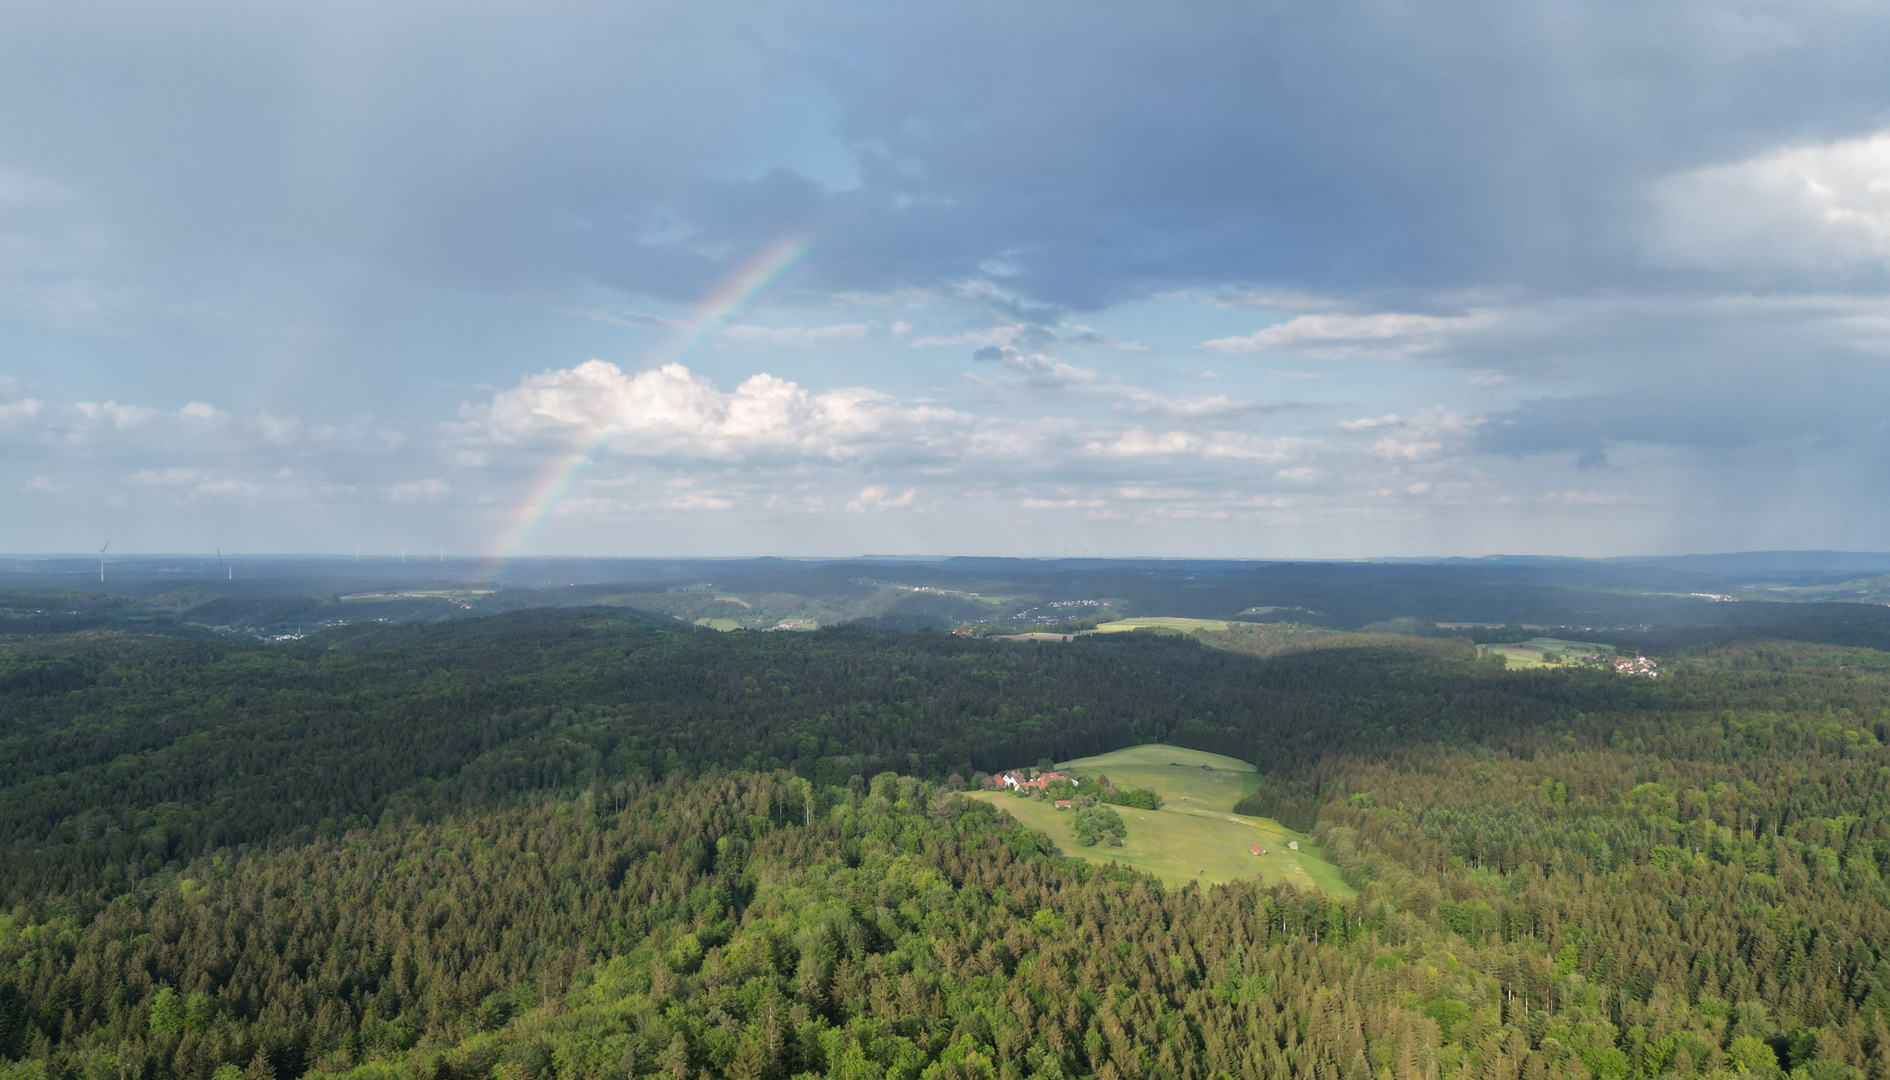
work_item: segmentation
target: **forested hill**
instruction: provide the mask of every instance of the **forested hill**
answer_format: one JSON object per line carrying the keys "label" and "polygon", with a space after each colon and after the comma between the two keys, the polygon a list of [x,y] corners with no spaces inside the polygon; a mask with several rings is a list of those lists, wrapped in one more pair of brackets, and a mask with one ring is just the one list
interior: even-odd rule
{"label": "forested hill", "polygon": [[[1711,824],[1705,849],[1678,847],[1610,869],[1581,853],[1471,868],[1463,856],[1347,859],[1360,894],[1346,901],[1243,883],[1171,891],[1129,872],[1051,858],[1045,841],[984,805],[891,773],[845,790],[750,774],[617,785],[579,798],[454,814],[427,826],[392,823],[273,852],[213,855],[139,883],[104,909],[77,917],[62,903],[21,907],[0,918],[0,1074],[8,1079],[281,1080],[292,1077],[733,1080],[826,1076],[842,1080],[1209,1080],[1227,1075],[1282,1080],[1786,1080],[1877,1080],[1890,1070],[1890,927],[1879,870],[1884,840],[1812,818],[1774,835]],[[1508,761],[1486,770],[1509,810],[1555,827],[1555,808],[1587,801],[1547,775],[1542,797],[1516,797],[1536,767]],[[1328,849],[1390,837],[1412,811],[1383,809],[1359,832],[1325,822]]]}
{"label": "forested hill", "polygon": [[[718,766],[790,770],[824,785],[888,769],[936,779],[1163,739],[1256,762],[1282,780],[1268,789],[1273,813],[1309,826],[1321,794],[1304,782],[1339,750],[1479,744],[1523,754],[1652,739],[1678,758],[1712,757],[1723,738],[1673,726],[1672,718],[1754,706],[1781,713],[1829,710],[1840,728],[1883,739],[1885,684],[1859,658],[1882,654],[1781,646],[1761,656],[1724,651],[1673,669],[1665,681],[1620,678],[1604,672],[1496,672],[1427,642],[1423,651],[1373,645],[1252,658],[1157,634],[1111,635],[1043,645],[984,641],[933,633],[722,634],[667,631],[634,614],[544,609],[450,623],[354,626],[298,643],[251,645],[103,632],[9,640],[0,652],[0,896],[102,887],[207,850],[286,837],[325,835],[370,822],[543,790]],[[1852,656],[1847,667],[1819,667],[1813,657]]]}
{"label": "forested hill", "polygon": [[[1380,640],[1252,657],[1170,636],[1121,633],[1056,644],[983,641],[932,633],[698,634],[619,612],[543,610],[449,624],[355,627],[301,642],[257,646],[101,631],[0,641],[0,1080],[291,1080],[309,1073],[365,1080],[793,1080],[1078,1080],[1663,1080],[1890,1080],[1890,656],[1867,649],[1759,642],[1664,656],[1658,680],[1589,669],[1502,670],[1449,643]],[[1259,761],[1267,773],[1244,809],[1306,828],[1358,893],[1345,900],[1248,885],[1172,890],[1119,868],[1093,870],[1055,858],[1045,838],[950,793],[972,771],[1105,750],[1153,738]]]}
{"label": "forested hill", "polygon": [[[366,823],[537,791],[718,766],[790,770],[824,785],[888,769],[934,779],[1166,740],[1285,769],[1346,747],[1484,741],[1520,747],[1573,738],[1595,743],[1669,709],[1711,707],[1717,683],[1624,680],[1607,674],[1535,675],[1497,673],[1427,641],[1422,650],[1372,646],[1252,658],[1161,635],[1112,635],[1044,645],[973,640],[935,633],[722,634],[667,631],[631,613],[542,609],[448,623],[349,627],[298,643],[255,645],[107,633],[16,639],[0,644],[0,877],[0,896],[102,887],[210,849],[331,833]],[[1839,682],[1816,691],[1862,717],[1881,707],[1872,689]]]}

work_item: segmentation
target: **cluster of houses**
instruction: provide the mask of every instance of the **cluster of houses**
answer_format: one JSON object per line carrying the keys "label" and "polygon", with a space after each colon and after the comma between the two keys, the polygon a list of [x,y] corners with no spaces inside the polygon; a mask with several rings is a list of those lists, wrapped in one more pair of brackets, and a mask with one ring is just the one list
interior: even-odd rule
{"label": "cluster of houses", "polygon": [[[1053,783],[1066,782],[1074,787],[1080,786],[1080,779],[1074,775],[1053,771],[1044,771],[1034,778],[1029,777],[1023,771],[1013,770],[993,778],[996,786],[1008,790],[1026,793],[1041,792]],[[1058,799],[1052,804],[1059,810],[1071,809],[1072,801],[1068,799]]]}
{"label": "cluster of houses", "polygon": [[1617,673],[1645,675],[1649,677],[1658,677],[1658,672],[1653,661],[1647,657],[1638,655],[1634,657],[1619,656],[1612,658],[1612,666]]}
{"label": "cluster of houses", "polygon": [[1041,790],[1056,782],[1067,782],[1074,786],[1080,786],[1080,780],[1073,775],[1052,771],[1041,772],[1035,779],[1028,778],[1023,771],[1014,770],[997,776],[998,785],[1007,789],[1020,791]]}

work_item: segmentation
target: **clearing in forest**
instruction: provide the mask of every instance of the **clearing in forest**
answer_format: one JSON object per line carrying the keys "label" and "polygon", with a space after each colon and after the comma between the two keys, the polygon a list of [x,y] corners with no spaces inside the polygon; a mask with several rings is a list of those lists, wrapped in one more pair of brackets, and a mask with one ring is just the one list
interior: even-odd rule
{"label": "clearing in forest", "polygon": [[1482,645],[1478,647],[1480,656],[1495,653],[1503,656],[1508,666],[1515,667],[1556,666],[1597,662],[1616,653],[1614,647],[1604,644],[1543,637],[1539,637],[1520,642]]}
{"label": "clearing in forest", "polygon": [[[1147,744],[1056,765],[1058,769],[1093,779],[1105,775],[1119,788],[1136,787],[1156,791],[1165,805],[1157,812],[1112,805],[1129,828],[1123,847],[1080,846],[1075,839],[1072,812],[1056,810],[1048,801],[996,792],[979,792],[972,795],[1010,812],[1023,823],[1048,833],[1063,854],[1098,863],[1117,861],[1177,885],[1193,880],[1208,884],[1258,877],[1269,884],[1282,881],[1340,896],[1352,895],[1335,867],[1323,860],[1307,835],[1289,830],[1273,819],[1233,814],[1231,807],[1260,783],[1254,766],[1233,758],[1162,744]],[[1263,857],[1250,853],[1255,845],[1267,850]],[[1299,851],[1288,849],[1288,842],[1298,842]]]}

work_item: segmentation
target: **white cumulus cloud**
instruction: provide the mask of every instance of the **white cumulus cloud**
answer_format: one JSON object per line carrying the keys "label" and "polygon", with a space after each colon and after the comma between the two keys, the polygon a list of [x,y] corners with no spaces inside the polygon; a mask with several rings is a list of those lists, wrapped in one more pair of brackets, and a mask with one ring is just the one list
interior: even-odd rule
{"label": "white cumulus cloud", "polygon": [[1395,414],[1336,423],[1339,430],[1351,433],[1377,433],[1368,445],[1371,454],[1387,460],[1416,462],[1460,451],[1484,420],[1437,406],[1408,417]]}
{"label": "white cumulus cloud", "polygon": [[1492,313],[1479,310],[1459,316],[1437,316],[1411,313],[1387,312],[1362,315],[1336,314],[1305,314],[1246,335],[1209,339],[1201,347],[1225,353],[1327,355],[1332,356],[1367,354],[1398,357],[1437,348],[1448,335],[1481,328],[1492,321]]}
{"label": "white cumulus cloud", "polygon": [[912,506],[917,493],[917,488],[908,488],[895,496],[889,485],[868,485],[863,487],[858,496],[846,504],[846,509],[851,512],[863,512]]}
{"label": "white cumulus cloud", "polygon": [[1680,173],[1656,185],[1653,195],[1656,215],[1652,244],[1657,260],[1718,270],[1764,272],[1841,270],[1890,262],[1890,131],[1855,139],[1781,148],[1747,160]]}
{"label": "white cumulus cloud", "polygon": [[27,398],[19,400],[0,403],[0,424],[29,420],[39,415],[44,407],[44,403],[40,399]]}
{"label": "white cumulus cloud", "polygon": [[764,454],[844,458],[858,453],[863,445],[892,439],[913,440],[964,426],[969,418],[947,409],[907,404],[872,390],[851,388],[815,394],[790,381],[758,373],[726,393],[679,363],[630,375],[610,362],[592,360],[572,368],[546,371],[496,395],[489,404],[466,407],[460,433],[472,439],[508,445],[544,437],[605,436],[616,451],[636,455],[679,455],[729,459]]}

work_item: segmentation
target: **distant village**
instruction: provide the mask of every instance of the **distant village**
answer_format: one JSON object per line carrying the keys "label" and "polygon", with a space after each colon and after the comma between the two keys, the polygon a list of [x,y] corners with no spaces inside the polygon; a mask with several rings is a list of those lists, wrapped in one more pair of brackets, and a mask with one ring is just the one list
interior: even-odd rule
{"label": "distant village", "polygon": [[1610,658],[1613,669],[1619,673],[1644,675],[1651,678],[1657,678],[1659,673],[1653,660],[1643,655],[1632,657],[1619,656]]}

